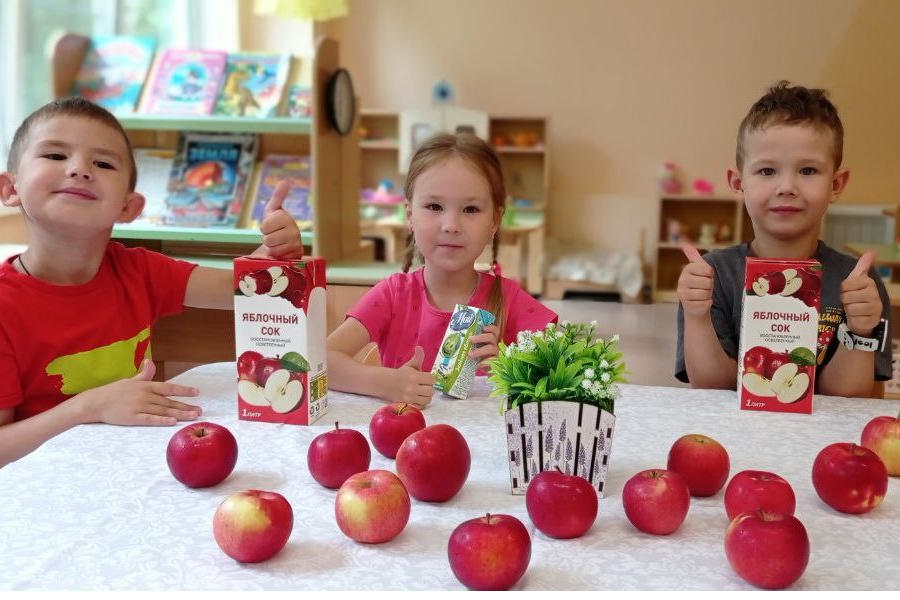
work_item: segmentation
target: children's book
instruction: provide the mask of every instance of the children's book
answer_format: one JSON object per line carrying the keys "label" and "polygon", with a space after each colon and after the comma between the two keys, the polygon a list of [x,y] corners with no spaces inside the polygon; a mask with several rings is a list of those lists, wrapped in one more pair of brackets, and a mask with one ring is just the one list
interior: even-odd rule
{"label": "children's book", "polygon": [[213,114],[231,116],[276,117],[283,98],[285,86],[291,69],[292,58],[290,54],[234,53],[228,55],[224,82],[218,97]]}
{"label": "children's book", "polygon": [[253,167],[257,146],[257,136],[253,134],[202,133],[189,132],[180,134],[178,146],[169,179],[164,224],[191,227],[235,227],[239,218],[243,205],[248,179]]}
{"label": "children's book", "polygon": [[308,229],[312,227],[313,214],[312,197],[310,193],[311,185],[311,156],[281,155],[266,155],[261,162],[255,196],[250,214],[251,226],[256,227],[262,219],[265,207],[280,180],[287,179],[291,181],[291,189],[282,206],[286,210],[294,217],[300,229]]}
{"label": "children's book", "polygon": [[134,155],[137,171],[136,191],[142,194],[145,198],[144,208],[140,216],[132,222],[143,225],[162,225],[167,211],[166,205],[167,189],[175,155],[175,150],[154,148],[134,148]]}
{"label": "children's book", "polygon": [[155,61],[141,103],[141,112],[148,114],[175,116],[191,116],[211,114],[224,78],[227,56],[225,51],[176,49],[169,48],[162,52]]}
{"label": "children's book", "polygon": [[152,61],[155,48],[155,40],[150,37],[126,36],[98,36],[92,38],[73,86],[71,94],[83,97],[105,108],[114,114],[121,115],[133,113],[136,109],[139,98]]}
{"label": "children's book", "polygon": [[298,84],[294,84],[289,86],[286,92],[283,112],[284,116],[296,118],[308,118],[312,116],[312,100],[310,86]]}

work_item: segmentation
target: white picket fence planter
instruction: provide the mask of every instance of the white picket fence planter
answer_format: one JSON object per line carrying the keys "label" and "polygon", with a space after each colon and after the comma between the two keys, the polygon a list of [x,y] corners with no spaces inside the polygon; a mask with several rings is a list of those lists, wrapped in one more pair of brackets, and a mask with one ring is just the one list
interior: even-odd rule
{"label": "white picket fence planter", "polygon": [[526,403],[505,412],[506,419],[511,492],[518,495],[525,494],[529,481],[540,471],[558,469],[565,473],[579,475],[590,481],[601,498],[606,480],[615,419],[614,415],[593,405],[572,401],[554,400],[549,401]]}

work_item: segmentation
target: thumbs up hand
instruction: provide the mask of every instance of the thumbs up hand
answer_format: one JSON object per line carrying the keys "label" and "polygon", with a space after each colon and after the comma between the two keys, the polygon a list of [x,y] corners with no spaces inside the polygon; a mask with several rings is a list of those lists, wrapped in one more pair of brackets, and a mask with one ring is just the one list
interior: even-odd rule
{"label": "thumbs up hand", "polygon": [[869,337],[880,320],[883,307],[877,288],[873,279],[869,276],[868,272],[872,265],[875,255],[874,251],[868,251],[862,255],[848,276],[841,282],[840,291],[840,298],[844,308],[848,328],[855,334]]}
{"label": "thumbs up hand", "polygon": [[677,297],[681,303],[686,316],[700,317],[709,313],[712,305],[712,295],[714,279],[714,272],[712,266],[706,262],[695,247],[687,242],[682,242],[681,248],[688,260],[688,264],[684,266],[679,277],[677,287]]}
{"label": "thumbs up hand", "polygon": [[291,187],[290,180],[281,180],[276,187],[264,210],[263,218],[260,223],[263,244],[252,254],[266,256],[274,258],[300,258],[303,254],[303,248],[300,236],[300,232],[292,216],[282,206]]}
{"label": "thumbs up hand", "polygon": [[397,374],[392,401],[410,403],[422,408],[430,403],[434,390],[433,386],[435,379],[433,373],[420,371],[424,360],[424,349],[420,346],[416,346],[412,358],[397,369]]}

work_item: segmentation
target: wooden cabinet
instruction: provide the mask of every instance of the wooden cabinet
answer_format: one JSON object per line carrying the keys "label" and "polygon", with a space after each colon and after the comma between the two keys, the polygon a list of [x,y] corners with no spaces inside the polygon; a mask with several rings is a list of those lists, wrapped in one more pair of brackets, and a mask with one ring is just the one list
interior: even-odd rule
{"label": "wooden cabinet", "polygon": [[[269,154],[306,154],[312,157],[311,193],[315,200],[313,231],[304,233],[303,241],[312,254],[324,257],[331,263],[365,259],[365,251],[360,244],[358,212],[358,174],[359,158],[356,134],[341,136],[331,129],[324,117],[324,92],[329,78],[339,67],[337,41],[325,37],[317,41],[312,70],[312,101],[315,109],[311,118],[196,117],[192,118],[162,117],[139,114],[119,117],[134,147],[175,149],[181,131],[238,132],[256,133],[259,137],[257,161]],[[122,225],[114,227],[113,238],[131,245],[141,245],[170,255],[238,257],[258,247],[261,236],[257,230]],[[61,38],[54,50],[53,65],[54,93],[59,97],[69,92],[87,47],[88,37],[68,33]]]}
{"label": "wooden cabinet", "polygon": [[754,231],[741,201],[731,197],[722,197],[675,195],[662,195],[659,200],[659,222],[656,235],[656,253],[653,267],[652,292],[654,302],[677,302],[676,292],[679,275],[687,260],[680,247],[680,239],[690,240],[701,253],[730,246],[751,240]]}
{"label": "wooden cabinet", "polygon": [[[507,276],[518,279],[531,294],[540,294],[544,288],[540,262],[543,249],[545,208],[548,204],[549,186],[548,121],[545,117],[489,116],[489,140],[500,158],[508,194],[507,215],[501,229],[501,246],[499,259]],[[372,193],[386,180],[393,194],[403,195],[404,175],[399,164],[399,113],[390,111],[363,109],[360,115],[360,203],[361,235],[382,240],[383,256],[387,262],[402,262],[406,238],[405,215],[402,204],[385,203],[383,195],[372,197]],[[486,262],[491,258],[487,251],[480,260]]]}

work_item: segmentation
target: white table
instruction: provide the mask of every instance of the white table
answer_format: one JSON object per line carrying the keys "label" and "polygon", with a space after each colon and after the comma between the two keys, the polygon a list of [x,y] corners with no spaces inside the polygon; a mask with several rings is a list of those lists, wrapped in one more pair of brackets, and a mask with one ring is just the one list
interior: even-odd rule
{"label": "white table", "polygon": [[[740,412],[734,392],[696,391],[677,388],[626,386],[619,402],[607,491],[594,526],[583,539],[553,540],[534,530],[525,510],[524,497],[510,495],[503,424],[496,399],[487,399],[485,383],[477,384],[478,397],[463,402],[437,397],[426,412],[427,423],[451,422],[463,432],[472,450],[472,471],[461,493],[444,505],[414,501],[408,527],[393,542],[374,546],[354,543],[340,533],[333,516],[334,491],[316,485],[306,470],[306,450],[311,439],[338,421],[367,433],[368,418],[381,403],[370,398],[331,392],[329,412],[317,425],[303,428],[237,420],[233,364],[223,363],[195,368],[175,380],[200,387],[204,418],[230,427],[241,450],[235,472],[219,486],[202,490],[185,489],[167,470],[164,449],[175,428],[118,427],[101,424],[82,426],[58,436],[27,457],[0,470],[0,589],[229,589],[461,589],[445,558],[448,536],[457,523],[489,512],[519,516],[533,534],[532,559],[518,589],[750,589],[728,566],[722,545],[727,522],[720,493],[709,499],[693,499],[686,522],[672,536],[656,537],[637,532],[624,517],[620,493],[625,480],[641,469],[665,466],[669,446],[682,433],[705,433],[723,442],[731,455],[732,473],[749,468],[772,470],[787,478],[797,494],[797,516],[804,522],[811,540],[811,563],[793,589],[900,589],[900,482],[893,478],[883,505],[864,516],[841,515],[823,504],[813,490],[809,473],[816,452],[833,441],[856,441],[863,426],[874,415],[895,414],[899,405],[894,401],[817,397],[813,416]],[[294,506],[295,524],[289,543],[279,555],[259,565],[241,565],[221,553],[212,536],[212,516],[218,504],[229,494],[248,487],[281,491]],[[372,468],[393,469],[393,462],[373,452]]]}

